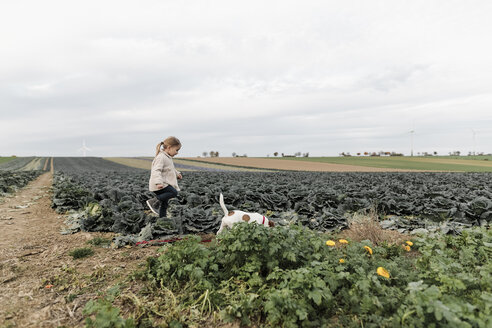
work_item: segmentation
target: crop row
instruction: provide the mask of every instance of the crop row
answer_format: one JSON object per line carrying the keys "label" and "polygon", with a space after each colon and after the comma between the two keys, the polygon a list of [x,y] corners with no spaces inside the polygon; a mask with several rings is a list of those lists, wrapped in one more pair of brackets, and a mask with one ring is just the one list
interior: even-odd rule
{"label": "crop row", "polygon": [[154,238],[179,232],[185,233],[216,232],[223,214],[218,203],[218,195],[223,192],[228,208],[263,213],[280,223],[297,222],[316,230],[325,231],[347,225],[346,213],[375,209],[378,213],[413,218],[397,223],[396,228],[414,229],[422,227],[428,222],[452,221],[470,225],[488,224],[492,219],[492,175],[475,173],[340,173],[286,172],[267,173],[247,172],[187,172],[180,184],[182,190],[178,198],[170,201],[169,216],[177,220],[176,226],[145,213],[145,201],[154,195],[147,190],[149,171],[130,168],[96,158],[88,159],[73,166],[62,159],[55,159],[56,171],[53,206],[60,211],[71,209],[86,209],[87,214],[82,222],[82,228],[91,231],[113,231],[125,234],[137,234],[145,228],[148,236]]}
{"label": "crop row", "polygon": [[6,171],[0,170],[0,197],[6,195],[4,194],[12,193],[19,189],[23,187],[40,175],[43,172],[38,170],[34,171]]}
{"label": "crop row", "polygon": [[0,164],[0,171],[14,171],[21,170],[29,164],[34,161],[36,161],[36,165],[33,165],[32,170],[42,170],[45,162],[47,158],[39,157],[18,157],[5,162]]}

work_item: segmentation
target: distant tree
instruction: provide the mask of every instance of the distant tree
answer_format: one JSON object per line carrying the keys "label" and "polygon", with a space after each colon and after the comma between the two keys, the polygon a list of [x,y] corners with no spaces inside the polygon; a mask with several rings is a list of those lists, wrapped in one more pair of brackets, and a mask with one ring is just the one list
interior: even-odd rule
{"label": "distant tree", "polygon": [[278,152],[275,152],[273,153],[276,158],[278,156]]}
{"label": "distant tree", "polygon": [[243,157],[248,157],[247,154],[243,154]]}
{"label": "distant tree", "polygon": [[234,151],[232,154],[232,157],[237,157],[237,155]]}
{"label": "distant tree", "polygon": [[434,156],[435,156],[439,153],[436,151],[433,152]]}
{"label": "distant tree", "polygon": [[303,154],[303,157],[309,157],[309,152],[307,152]]}
{"label": "distant tree", "polygon": [[208,156],[208,152],[204,152],[202,153],[203,157],[207,157]]}
{"label": "distant tree", "polygon": [[281,156],[284,157],[285,156],[284,153],[281,153]]}
{"label": "distant tree", "polygon": [[358,151],[357,156],[360,156],[362,154],[359,152]]}
{"label": "distant tree", "polygon": [[367,156],[370,154],[368,152],[364,152],[364,155]]}

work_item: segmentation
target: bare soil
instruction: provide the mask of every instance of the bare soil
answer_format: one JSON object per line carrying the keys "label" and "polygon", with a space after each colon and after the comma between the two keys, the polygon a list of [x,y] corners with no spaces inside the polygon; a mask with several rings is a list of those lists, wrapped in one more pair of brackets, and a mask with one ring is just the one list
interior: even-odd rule
{"label": "bare soil", "polygon": [[[199,158],[199,160],[212,163],[249,167],[268,169],[293,170],[298,171],[336,172],[407,172],[413,170],[406,170],[387,168],[365,167],[366,166],[348,165],[305,161],[269,159],[259,158],[231,157],[219,157],[215,158]],[[196,158],[185,158],[191,160],[197,160]]]}
{"label": "bare soil", "polygon": [[84,325],[83,307],[87,301],[112,284],[124,279],[135,269],[144,262],[146,257],[156,255],[158,247],[141,248],[137,247],[117,249],[92,247],[95,253],[92,257],[74,260],[69,254],[73,249],[90,246],[87,242],[95,237],[112,238],[112,234],[94,233],[79,233],[64,236],[60,232],[64,226],[64,217],[51,209],[51,194],[52,172],[47,172],[42,175],[14,195],[0,200],[0,327],[57,327],[61,326],[78,327]]}

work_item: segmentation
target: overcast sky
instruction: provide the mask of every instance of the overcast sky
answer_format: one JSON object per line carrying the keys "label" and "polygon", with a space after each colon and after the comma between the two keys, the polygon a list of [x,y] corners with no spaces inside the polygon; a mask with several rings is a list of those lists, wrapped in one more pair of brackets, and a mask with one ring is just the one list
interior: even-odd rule
{"label": "overcast sky", "polygon": [[178,136],[183,145],[180,156],[196,156],[205,151],[219,151],[221,156],[231,156],[232,152],[254,156],[282,153],[309,152],[311,156],[336,155],[342,152],[387,151],[410,153],[412,129],[414,153],[427,151],[445,154],[454,150],[492,153],[492,0],[361,1],[287,1],[246,1],[86,0],[82,1],[52,0],[0,1],[0,156],[81,156],[79,149],[85,139],[90,156],[153,156],[157,143],[170,135]]}

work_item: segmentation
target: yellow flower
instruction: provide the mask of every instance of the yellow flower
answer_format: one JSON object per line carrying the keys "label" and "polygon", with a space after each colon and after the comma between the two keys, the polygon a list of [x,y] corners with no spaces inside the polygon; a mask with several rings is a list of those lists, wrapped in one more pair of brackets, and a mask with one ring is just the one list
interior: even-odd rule
{"label": "yellow flower", "polygon": [[372,249],[368,246],[364,246],[364,248],[371,256],[373,253]]}
{"label": "yellow flower", "polygon": [[386,278],[389,278],[390,276],[388,271],[382,267],[378,267],[377,270],[377,274]]}
{"label": "yellow flower", "polygon": [[402,245],[404,249],[408,252],[411,250],[410,246],[406,245]]}
{"label": "yellow flower", "polygon": [[409,246],[413,246],[413,242],[409,241],[406,241],[406,244]]}
{"label": "yellow flower", "polygon": [[329,246],[335,246],[335,242],[331,240],[327,240],[329,241],[326,241],[326,245]]}
{"label": "yellow flower", "polygon": [[344,259],[340,259],[339,262],[340,263],[345,263],[345,260]]}
{"label": "yellow flower", "polygon": [[344,239],[340,239],[339,242],[339,243],[344,244],[348,244],[348,241]]}

